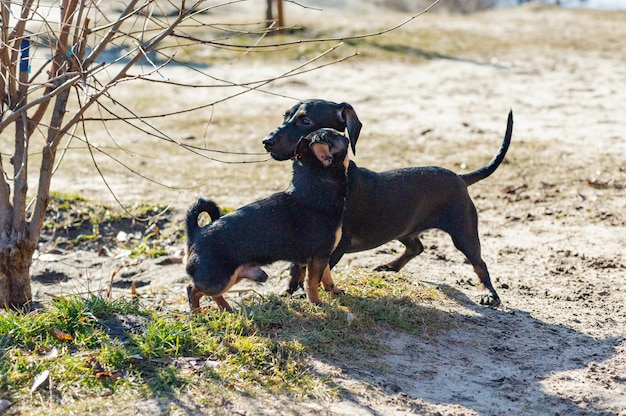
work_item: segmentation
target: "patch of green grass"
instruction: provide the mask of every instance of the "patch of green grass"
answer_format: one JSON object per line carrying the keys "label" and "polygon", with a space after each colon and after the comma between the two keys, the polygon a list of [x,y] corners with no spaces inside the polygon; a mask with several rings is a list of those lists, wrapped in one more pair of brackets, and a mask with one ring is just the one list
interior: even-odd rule
{"label": "patch of green grass", "polygon": [[[75,296],[56,298],[49,306],[27,314],[5,311],[0,313],[0,389],[6,393],[4,398],[19,403],[26,408],[45,402],[58,411],[66,406],[69,397],[76,401],[101,396],[148,398],[156,396],[175,399],[191,389],[200,389],[218,402],[234,394],[256,395],[270,393],[300,397],[332,397],[342,394],[329,376],[311,370],[311,359],[318,359],[338,365],[345,360],[361,360],[386,352],[388,339],[381,334],[397,331],[418,336],[426,331],[430,335],[454,325],[451,319],[431,305],[441,296],[437,292],[401,275],[384,275],[355,269],[337,279],[347,292],[339,296],[321,294],[326,303],[321,306],[312,305],[302,298],[271,296],[250,301],[231,313],[212,310],[199,315],[143,308],[139,301],[107,300],[94,296],[83,298]],[[42,377],[44,381],[33,388],[36,379]]]}
{"label": "patch of green grass", "polygon": [[[75,297],[57,298],[50,307],[25,315],[9,311],[0,314],[0,333],[5,334],[0,340],[0,388],[7,395],[2,398],[35,404],[39,395],[61,406],[61,398],[99,395],[106,391],[113,394],[131,391],[141,395],[149,395],[153,393],[176,395],[190,383],[199,384],[209,383],[211,388],[219,390],[234,386],[241,391],[304,392],[317,389],[318,379],[308,374],[304,347],[297,341],[285,341],[257,335],[251,318],[241,313],[218,313],[195,317],[170,313],[147,311],[134,302],[108,302],[96,297],[85,299]],[[29,393],[34,381],[47,371],[48,375],[36,392],[36,398]],[[128,315],[141,323],[134,327],[122,323],[128,321]],[[330,391],[333,387],[327,386],[321,390]],[[190,356],[196,361],[189,365]]]}

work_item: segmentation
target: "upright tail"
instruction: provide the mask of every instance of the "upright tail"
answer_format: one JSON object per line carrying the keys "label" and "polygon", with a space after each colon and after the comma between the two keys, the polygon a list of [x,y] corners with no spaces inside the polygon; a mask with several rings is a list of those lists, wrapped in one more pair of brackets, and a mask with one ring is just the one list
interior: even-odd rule
{"label": "upright tail", "polygon": [[200,198],[189,207],[186,217],[186,222],[187,242],[189,243],[200,228],[198,224],[198,218],[201,213],[204,212],[208,213],[212,221],[217,220],[221,214],[218,206],[213,201]]}
{"label": "upright tail", "polygon": [[513,114],[511,109],[508,116],[507,129],[502,144],[498,152],[487,165],[475,171],[459,175],[464,181],[467,186],[469,186],[488,177],[495,172],[504,159],[510,143],[512,135],[513,121]]}

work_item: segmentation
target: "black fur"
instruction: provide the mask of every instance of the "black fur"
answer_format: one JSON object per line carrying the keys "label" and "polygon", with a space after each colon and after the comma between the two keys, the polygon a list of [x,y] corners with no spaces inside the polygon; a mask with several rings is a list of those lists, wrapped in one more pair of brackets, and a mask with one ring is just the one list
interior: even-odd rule
{"label": "black fur", "polygon": [[[302,139],[294,150],[293,178],[285,191],[276,193],[267,198],[249,204],[220,218],[216,203],[209,200],[199,200],[189,208],[187,216],[187,272],[193,279],[193,290],[214,297],[221,295],[243,277],[258,281],[265,281],[268,277],[258,266],[282,260],[305,264],[313,259],[326,265],[336,242],[336,234],[341,227],[348,184],[344,160],[347,156],[348,139],[337,132],[326,129],[313,133]],[[330,151],[323,160],[318,159],[313,150],[315,143],[325,144]],[[214,221],[203,227],[198,226],[198,216],[203,211],[208,213]],[[243,265],[249,271],[233,280],[233,274]]]}
{"label": "black fur", "polygon": [[[501,303],[499,297],[492,285],[487,267],[481,257],[477,215],[475,207],[468,193],[467,187],[491,175],[503,161],[511,140],[513,121],[512,112],[508,116],[506,135],[498,152],[487,165],[473,172],[459,175],[442,167],[414,167],[377,173],[357,166],[351,161],[348,172],[349,189],[342,231],[342,239],[332,255],[329,264],[331,269],[346,252],[356,252],[377,247],[392,240],[398,240],[406,246],[403,254],[389,263],[379,266],[378,270],[399,271],[409,261],[424,250],[418,234],[430,228],[441,229],[450,235],[455,245],[469,260],[483,285],[489,290],[489,294],[481,299],[481,303],[497,306]],[[264,146],[275,160],[285,160],[291,154],[299,138],[310,130],[329,126],[341,131],[347,128],[354,151],[361,125],[352,106],[346,103],[339,104],[323,100],[308,100],[298,103],[286,112],[283,124],[263,139]],[[293,272],[293,268],[289,291],[298,287],[302,274]]]}

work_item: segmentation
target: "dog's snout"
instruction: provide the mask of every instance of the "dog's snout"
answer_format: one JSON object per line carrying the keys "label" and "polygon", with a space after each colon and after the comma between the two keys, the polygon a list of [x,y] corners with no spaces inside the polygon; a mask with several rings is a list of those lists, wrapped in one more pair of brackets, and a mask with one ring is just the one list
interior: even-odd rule
{"label": "dog's snout", "polygon": [[267,151],[269,151],[275,146],[276,142],[276,140],[274,136],[272,135],[268,135],[262,142],[262,143]]}

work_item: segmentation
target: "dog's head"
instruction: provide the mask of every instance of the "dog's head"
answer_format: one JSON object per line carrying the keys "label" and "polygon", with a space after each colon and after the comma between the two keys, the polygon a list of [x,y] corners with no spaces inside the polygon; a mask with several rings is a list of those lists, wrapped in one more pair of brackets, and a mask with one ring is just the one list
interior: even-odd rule
{"label": "dog's head", "polygon": [[[231,307],[223,297],[222,294],[229,290],[236,282],[243,278],[242,274],[248,274],[253,268],[255,274],[259,272],[264,276],[262,281],[267,280],[267,275],[259,268],[255,266],[249,266],[246,265],[238,267],[226,286],[217,288],[209,285],[207,286],[204,281],[197,282],[194,278],[194,283],[190,284],[187,289],[188,300],[192,313],[197,313],[201,311],[200,304],[200,298],[204,296],[211,296],[222,310],[232,311]],[[238,278],[234,276],[240,276]]]}
{"label": "dog's head", "polygon": [[295,158],[301,161],[303,165],[307,165],[311,166],[317,164],[324,168],[327,168],[333,165],[342,165],[344,170],[348,168],[348,139],[338,131],[330,128],[322,128],[311,133],[300,139],[296,145]]}
{"label": "dog's head", "polygon": [[275,160],[286,160],[294,158],[299,140],[311,133],[322,128],[331,128],[341,132],[347,129],[351,147],[354,154],[362,125],[357,116],[355,111],[349,103],[336,103],[324,100],[313,99],[300,102],[287,111],[284,116],[284,120],[282,125],[267,135],[263,141],[263,145]]}
{"label": "dog's head", "polygon": [[195,255],[193,251],[188,254],[186,269],[188,275],[192,277],[193,284],[196,289],[206,295],[215,297],[225,293],[237,283],[243,279],[247,279],[261,283],[266,281],[268,276],[258,265],[252,264],[243,264],[238,266],[233,269],[233,265],[228,265],[213,256],[208,257]]}

